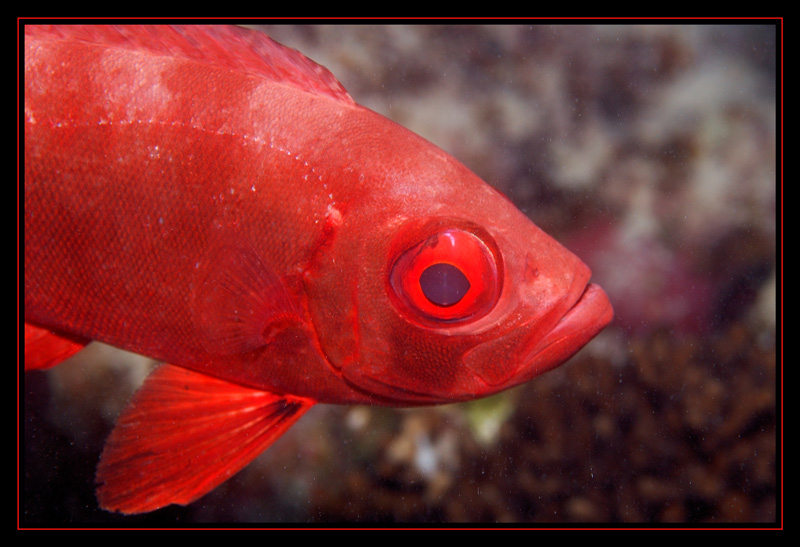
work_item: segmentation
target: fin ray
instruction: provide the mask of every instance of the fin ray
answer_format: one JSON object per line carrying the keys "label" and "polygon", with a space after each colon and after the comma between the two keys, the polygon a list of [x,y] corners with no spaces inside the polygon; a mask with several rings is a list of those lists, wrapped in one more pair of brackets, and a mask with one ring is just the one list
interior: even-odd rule
{"label": "fin ray", "polygon": [[224,355],[242,353],[262,347],[270,342],[270,333],[290,325],[303,323],[300,307],[274,271],[262,262],[254,250],[246,246],[223,246],[218,247],[210,255],[214,258],[208,261],[203,281],[198,287],[193,304],[193,313],[205,347],[211,354]]}
{"label": "fin ray", "polygon": [[172,365],[163,365],[154,371],[120,416],[105,446],[96,474],[98,500],[103,508],[128,514],[146,512],[174,503],[185,505],[204,495],[243,468],[278,438],[304,413],[315,403],[311,399],[281,395],[242,386]]}

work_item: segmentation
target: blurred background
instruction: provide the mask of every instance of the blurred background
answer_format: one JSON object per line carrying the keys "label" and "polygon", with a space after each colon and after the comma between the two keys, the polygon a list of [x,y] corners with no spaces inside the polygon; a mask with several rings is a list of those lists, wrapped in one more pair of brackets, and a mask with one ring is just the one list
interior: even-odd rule
{"label": "blurred background", "polygon": [[616,321],[565,365],[525,385],[474,403],[408,410],[317,405],[268,451],[235,477],[188,507],[172,506],[147,515],[124,517],[99,510],[93,492],[94,470],[112,422],[153,363],[97,344],[52,371],[25,374],[20,519],[25,525],[174,525],[200,523],[680,523],[705,524],[770,523],[780,516],[776,493],[781,480],[777,455],[776,284],[776,28],[767,25],[597,26],[545,25],[267,26],[256,28],[329,68],[356,100],[434,142],[509,197],[527,216],[584,260],[615,306]]}

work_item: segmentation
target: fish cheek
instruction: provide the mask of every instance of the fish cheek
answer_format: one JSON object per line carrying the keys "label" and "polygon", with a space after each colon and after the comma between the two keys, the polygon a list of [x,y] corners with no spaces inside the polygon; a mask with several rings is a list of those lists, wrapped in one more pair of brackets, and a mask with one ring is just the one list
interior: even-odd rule
{"label": "fish cheek", "polygon": [[467,400],[483,394],[483,382],[477,382],[474,374],[463,366],[461,358],[467,350],[478,342],[472,336],[449,336],[411,324],[399,317],[391,307],[369,314],[361,314],[361,331],[364,342],[360,348],[358,360],[350,362],[342,368],[343,377],[349,382],[378,397],[390,399],[398,406],[421,404],[435,404]]}
{"label": "fish cheek", "polygon": [[496,392],[513,386],[512,380],[522,365],[519,357],[521,350],[530,334],[528,328],[517,328],[509,331],[503,336],[489,339],[471,348],[462,355],[462,365],[470,370],[486,384],[488,392]]}

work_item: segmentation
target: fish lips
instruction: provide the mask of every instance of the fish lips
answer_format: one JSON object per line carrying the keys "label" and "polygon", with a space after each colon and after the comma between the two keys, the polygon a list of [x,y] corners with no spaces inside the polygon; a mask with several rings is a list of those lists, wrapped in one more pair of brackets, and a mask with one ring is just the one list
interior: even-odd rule
{"label": "fish lips", "polygon": [[559,365],[571,357],[613,320],[613,310],[609,298],[601,287],[595,284],[588,284],[581,296],[548,333],[531,347],[523,349],[523,356],[521,360],[524,364],[520,372],[531,377],[538,375]]}
{"label": "fish lips", "polygon": [[[502,338],[478,346],[464,355],[463,362],[471,371],[478,382],[483,383],[489,393],[523,383],[564,363],[613,320],[613,309],[605,292],[597,284],[588,284],[574,298],[573,302],[555,323],[542,336],[542,321],[535,321],[526,326],[518,327]],[[503,361],[501,348],[507,348],[505,361]]]}

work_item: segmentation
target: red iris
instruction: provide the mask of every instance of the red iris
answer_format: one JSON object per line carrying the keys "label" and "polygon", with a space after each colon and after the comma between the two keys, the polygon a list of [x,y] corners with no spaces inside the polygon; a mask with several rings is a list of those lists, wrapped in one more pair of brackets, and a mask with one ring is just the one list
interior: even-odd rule
{"label": "red iris", "polygon": [[497,301],[500,291],[498,268],[493,254],[484,242],[474,234],[463,230],[452,228],[437,232],[403,253],[394,263],[390,277],[391,287],[401,302],[411,313],[428,321],[441,322],[455,322],[478,318],[489,312]]}

